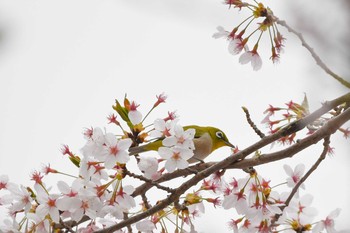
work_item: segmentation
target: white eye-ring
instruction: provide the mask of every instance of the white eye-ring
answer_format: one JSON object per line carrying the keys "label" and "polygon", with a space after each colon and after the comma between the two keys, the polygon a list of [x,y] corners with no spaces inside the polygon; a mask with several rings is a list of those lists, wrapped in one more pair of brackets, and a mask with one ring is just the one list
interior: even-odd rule
{"label": "white eye-ring", "polygon": [[223,132],[219,131],[217,131],[216,134],[217,138],[218,138],[222,139],[223,137]]}

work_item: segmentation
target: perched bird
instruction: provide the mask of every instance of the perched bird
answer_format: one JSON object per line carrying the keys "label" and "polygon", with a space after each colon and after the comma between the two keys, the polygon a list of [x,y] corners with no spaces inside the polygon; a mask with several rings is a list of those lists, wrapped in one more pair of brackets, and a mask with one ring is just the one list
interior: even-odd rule
{"label": "perched bird", "polygon": [[[183,130],[191,129],[195,129],[195,135],[193,140],[195,149],[194,150],[194,156],[188,160],[189,163],[193,163],[195,162],[202,161],[210,154],[217,149],[224,146],[228,146],[234,148],[234,145],[230,143],[227,137],[224,132],[217,128],[208,126],[204,127],[195,125],[183,126]],[[141,153],[148,151],[156,151],[163,146],[162,141],[165,138],[160,138],[160,139],[138,147],[133,147],[129,149],[129,155],[133,155]]]}

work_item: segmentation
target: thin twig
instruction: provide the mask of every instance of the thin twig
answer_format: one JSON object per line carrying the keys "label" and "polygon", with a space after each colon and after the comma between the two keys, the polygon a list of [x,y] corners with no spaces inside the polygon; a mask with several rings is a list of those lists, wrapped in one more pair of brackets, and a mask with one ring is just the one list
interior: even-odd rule
{"label": "thin twig", "polygon": [[255,124],[251,119],[250,114],[247,108],[246,107],[242,107],[242,108],[245,113],[247,121],[251,127],[260,138],[264,138],[265,136],[265,134],[260,131]]}
{"label": "thin twig", "polygon": [[53,228],[54,230],[67,228],[68,225],[71,229],[72,228],[81,224],[91,219],[86,215],[84,215],[81,220],[77,222],[72,220],[67,221],[63,222],[63,221],[59,223],[55,223],[53,226]]}
{"label": "thin twig", "polygon": [[158,188],[159,189],[163,190],[169,193],[173,193],[174,191],[174,189],[160,185],[159,183],[155,182],[152,180],[140,175],[135,174],[127,170],[126,170],[125,174],[131,177],[138,179]]}
{"label": "thin twig", "polygon": [[296,35],[299,39],[304,47],[309,51],[316,62],[316,64],[320,67],[328,74],[339,82],[344,86],[348,88],[350,88],[350,83],[332,71],[321,59],[314,51],[314,50],[305,40],[302,34],[298,32],[289,26],[284,20],[279,20],[279,18],[276,22],[280,25],[287,28],[289,32],[290,32]]}
{"label": "thin twig", "polygon": [[[286,200],[285,203],[285,205],[280,207],[281,211],[283,211],[290,203],[292,199],[297,192],[299,188],[306,180],[317,168],[320,164],[325,158],[329,150],[330,138],[330,136],[329,135],[324,138],[323,148],[324,147],[322,152],[318,159],[315,163],[308,171],[293,188],[290,194]],[[275,218],[272,222],[271,225],[275,225],[273,224],[278,221],[279,217],[283,214],[277,214],[276,213]]]}
{"label": "thin twig", "polygon": [[149,205],[147,197],[145,193],[143,193],[141,194],[142,200],[143,202],[146,209],[148,209],[152,207]]}

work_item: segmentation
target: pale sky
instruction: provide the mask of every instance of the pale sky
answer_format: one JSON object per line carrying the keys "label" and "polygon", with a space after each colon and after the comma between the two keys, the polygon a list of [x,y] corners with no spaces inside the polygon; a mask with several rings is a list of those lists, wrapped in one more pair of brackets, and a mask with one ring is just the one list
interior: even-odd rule
{"label": "pale sky", "polygon": [[[156,95],[165,92],[168,96],[167,104],[160,107],[149,119],[151,124],[155,118],[162,117],[169,111],[177,110],[182,125],[193,124],[214,126],[223,129],[233,143],[242,149],[259,140],[246,122],[241,106],[246,106],[257,124],[263,119],[263,112],[269,104],[281,106],[291,100],[301,101],[306,92],[309,99],[311,111],[317,109],[323,101],[333,99],[347,92],[315,65],[308,53],[293,36],[281,29],[287,41],[280,65],[272,65],[270,59],[270,46],[266,35],[264,44],[260,44],[263,67],[257,73],[248,65],[239,65],[237,57],[228,53],[226,41],[212,39],[218,25],[230,30],[244,19],[245,12],[238,13],[217,1],[207,0],[171,0],[129,1],[115,0],[95,1],[91,0],[63,1],[1,0],[0,5],[0,104],[1,108],[0,123],[0,174],[7,174],[12,182],[30,185],[29,176],[32,171],[48,163],[58,169],[74,172],[74,168],[60,153],[61,144],[68,144],[77,154],[84,143],[82,132],[85,127],[96,126],[116,129],[107,125],[106,117],[113,112],[111,107],[116,99],[122,100],[125,94],[140,104],[140,110],[145,113],[154,102]],[[318,208],[320,218],[327,216],[334,208],[341,207],[342,211],[338,219],[338,229],[350,228],[348,220],[350,202],[348,197],[350,192],[349,141],[338,134],[331,139],[337,153],[325,161],[306,183],[306,192],[314,195],[314,207]],[[293,166],[302,162],[309,168],[321,152],[321,146],[316,146],[290,159],[257,168],[258,172],[278,184],[285,175],[282,165],[287,163]],[[196,220],[198,232],[228,232],[226,224],[235,214],[219,209],[207,208],[207,215]],[[229,156],[229,149],[222,148],[209,157],[207,161],[216,161],[221,156]],[[272,8],[276,14],[283,14],[287,9],[275,2]],[[287,15],[282,18],[293,21],[293,17]],[[235,170],[234,174],[244,176],[243,172]],[[0,207],[0,220],[5,215]],[[270,148],[264,148],[264,152],[268,152]],[[260,124],[261,129],[267,130]]]}

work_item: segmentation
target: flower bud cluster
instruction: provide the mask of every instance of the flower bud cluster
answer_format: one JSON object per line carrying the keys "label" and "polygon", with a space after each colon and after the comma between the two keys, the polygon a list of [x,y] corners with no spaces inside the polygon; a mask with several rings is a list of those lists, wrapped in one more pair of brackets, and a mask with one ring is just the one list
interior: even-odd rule
{"label": "flower bud cluster", "polygon": [[[293,101],[292,100],[285,104],[285,107],[276,107],[271,105],[264,111],[265,117],[261,123],[265,124],[269,129],[271,134],[275,133],[281,129],[287,126],[293,122],[301,119],[310,114],[309,107],[307,96],[305,95],[303,100],[300,104]],[[331,111],[327,114],[330,116],[323,116],[307,126],[308,132],[307,134],[312,134],[326,123],[332,117],[337,115],[337,111]],[[296,132],[292,134],[279,139],[279,143],[284,144],[292,144],[296,136]],[[349,138],[350,134],[350,128],[341,128],[337,129],[343,134],[345,138]],[[279,112],[279,115],[275,114]],[[329,151],[332,152],[332,150]]]}
{"label": "flower bud cluster", "polygon": [[[276,24],[277,19],[273,14],[270,8],[266,7],[261,3],[255,2],[251,3],[239,0],[226,0],[225,3],[231,7],[238,8],[239,10],[246,9],[251,12],[251,15],[244,20],[237,26],[230,31],[225,30],[222,26],[217,28],[218,32],[213,35],[214,38],[226,38],[229,43],[228,49],[231,54],[235,55],[242,54],[239,59],[240,64],[244,64],[251,63],[253,70],[259,70],[262,66],[262,60],[258,52],[259,43],[264,33],[268,31],[271,47],[271,61],[278,64],[281,52],[283,52],[284,41],[285,39],[279,31]],[[257,33],[258,35],[254,43],[253,49],[249,50],[248,43],[249,41],[254,40],[252,36]],[[258,22],[256,26],[251,26],[253,22],[262,18],[263,20]],[[253,28],[248,35],[246,35],[251,27]]]}

